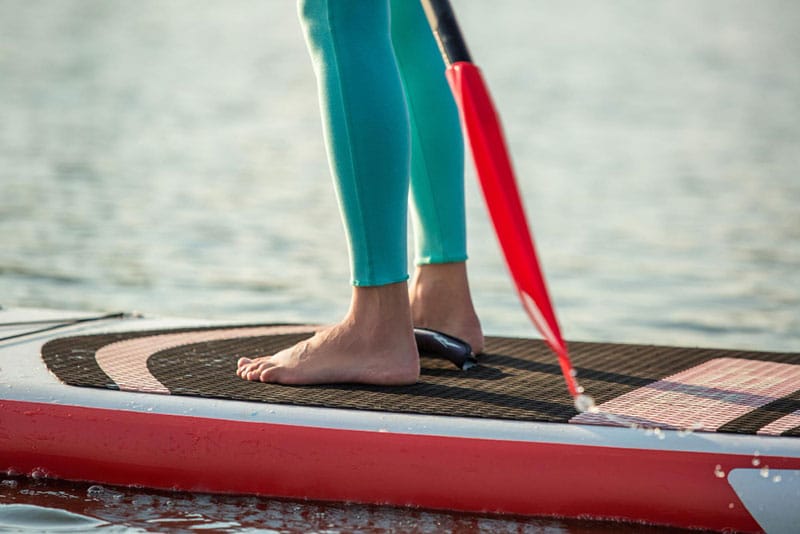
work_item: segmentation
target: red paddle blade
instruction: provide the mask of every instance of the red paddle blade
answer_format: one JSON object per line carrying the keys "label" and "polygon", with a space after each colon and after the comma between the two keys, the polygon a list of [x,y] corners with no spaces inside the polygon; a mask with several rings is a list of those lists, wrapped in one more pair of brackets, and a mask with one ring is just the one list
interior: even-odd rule
{"label": "red paddle blade", "polygon": [[561,334],[538,261],[529,227],[527,222],[498,116],[478,67],[468,62],[455,62],[447,69],[446,74],[461,114],[462,122],[473,156],[479,180],[496,233],[525,310],[548,344],[557,355],[570,393],[574,398],[578,393],[566,345]]}

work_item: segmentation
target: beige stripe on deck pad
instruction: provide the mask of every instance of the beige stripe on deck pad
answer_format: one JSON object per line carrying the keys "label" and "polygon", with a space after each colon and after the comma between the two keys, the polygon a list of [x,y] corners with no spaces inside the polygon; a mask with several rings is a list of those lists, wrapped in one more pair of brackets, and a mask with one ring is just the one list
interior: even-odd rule
{"label": "beige stripe on deck pad", "polygon": [[153,393],[170,394],[169,390],[149,372],[147,362],[151,355],[161,351],[194,344],[229,339],[311,332],[308,326],[264,326],[263,327],[237,328],[186,332],[149,336],[120,341],[101,347],[96,353],[96,360],[101,369],[118,385],[121,390]]}
{"label": "beige stripe on deck pad", "polygon": [[[577,423],[622,426],[638,425],[668,429],[691,429],[707,431],[715,431],[725,424],[769,403],[788,395],[800,388],[800,365],[734,358],[717,358],[634,390],[599,405],[596,413],[582,413],[572,418],[569,422]],[[760,430],[760,434],[778,434],[796,425],[790,426],[791,420],[779,426],[769,425]]]}

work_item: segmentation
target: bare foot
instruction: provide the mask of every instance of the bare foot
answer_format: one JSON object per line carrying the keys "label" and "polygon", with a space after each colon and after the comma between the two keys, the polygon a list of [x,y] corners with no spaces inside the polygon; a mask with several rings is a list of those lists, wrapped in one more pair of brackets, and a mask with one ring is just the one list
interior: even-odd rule
{"label": "bare foot", "polygon": [[414,326],[434,329],[459,338],[470,344],[475,354],[482,353],[484,346],[484,338],[481,326],[471,298],[467,276],[466,265],[463,261],[457,263],[431,264],[418,266],[409,291],[412,317]]}
{"label": "bare foot", "polygon": [[254,359],[242,358],[238,361],[237,375],[246,380],[289,384],[360,383],[383,385],[404,385],[416,383],[419,376],[419,359],[413,335],[406,283],[400,283],[377,287],[354,287],[351,309],[341,323],[320,332],[311,338],[274,355]]}

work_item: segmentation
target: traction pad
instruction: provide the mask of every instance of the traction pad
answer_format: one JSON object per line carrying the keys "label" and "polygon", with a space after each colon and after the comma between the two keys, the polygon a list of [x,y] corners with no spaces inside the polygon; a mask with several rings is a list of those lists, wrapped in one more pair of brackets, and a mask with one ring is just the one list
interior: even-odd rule
{"label": "traction pad", "polygon": [[67,385],[320,407],[528,421],[651,427],[800,437],[800,354],[685,348],[645,345],[571,342],[568,347],[581,384],[597,403],[601,412],[577,414],[567,392],[556,359],[542,340],[488,337],[478,365],[467,371],[457,370],[450,362],[422,355],[420,381],[413,386],[394,387],[342,384],[318,386],[287,386],[244,381],[235,375],[238,357],[256,357],[276,352],[314,334],[312,326],[251,325],[246,326],[161,330],[64,337],[47,342],[41,354],[50,371]]}

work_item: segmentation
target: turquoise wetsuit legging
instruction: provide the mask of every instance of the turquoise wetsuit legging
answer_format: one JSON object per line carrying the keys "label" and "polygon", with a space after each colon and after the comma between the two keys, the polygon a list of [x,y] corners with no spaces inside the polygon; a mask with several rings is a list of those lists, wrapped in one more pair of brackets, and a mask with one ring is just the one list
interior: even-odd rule
{"label": "turquoise wetsuit legging", "polygon": [[353,284],[357,286],[378,286],[407,280],[407,222],[409,179],[413,198],[417,264],[458,262],[466,260],[466,238],[464,204],[464,151],[457,110],[444,75],[445,66],[418,0],[299,0],[299,12],[318,81],[325,139],[350,249]]}

